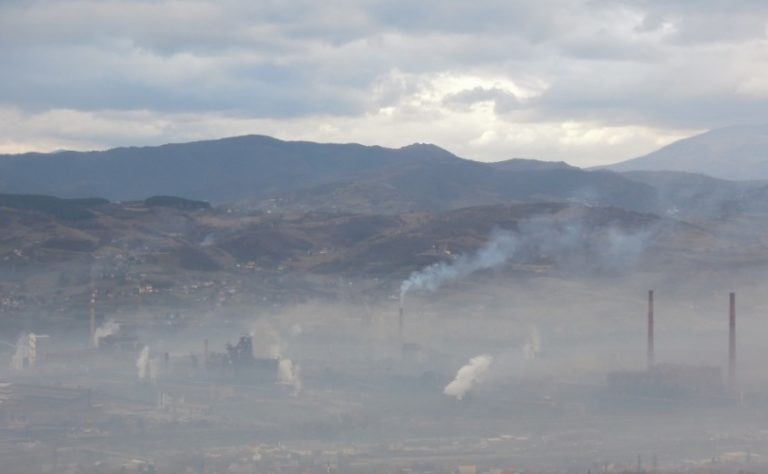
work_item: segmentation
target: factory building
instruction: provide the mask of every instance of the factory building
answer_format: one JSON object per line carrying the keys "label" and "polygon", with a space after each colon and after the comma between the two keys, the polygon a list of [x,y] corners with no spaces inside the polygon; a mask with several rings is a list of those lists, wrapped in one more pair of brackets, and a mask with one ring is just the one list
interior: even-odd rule
{"label": "factory building", "polygon": [[724,396],[723,386],[721,382],[721,370],[716,367],[679,365],[671,364],[658,364],[644,371],[629,371],[615,372],[608,374],[607,381],[610,392],[615,395],[652,399],[707,398]]}
{"label": "factory building", "polygon": [[621,371],[609,373],[607,377],[608,394],[624,399],[629,398],[651,400],[708,400],[725,399],[729,392],[734,392],[736,381],[736,324],[735,293],[729,293],[728,346],[728,368],[727,385],[723,384],[722,370],[718,367],[671,364],[656,364],[655,359],[655,334],[654,293],[652,289],[648,293],[647,333],[647,369],[640,371]]}
{"label": "factory building", "polygon": [[92,411],[90,390],[85,389],[13,383],[0,381],[0,424],[30,424],[41,423],[50,424],[58,422],[62,423],[85,419],[85,415]]}

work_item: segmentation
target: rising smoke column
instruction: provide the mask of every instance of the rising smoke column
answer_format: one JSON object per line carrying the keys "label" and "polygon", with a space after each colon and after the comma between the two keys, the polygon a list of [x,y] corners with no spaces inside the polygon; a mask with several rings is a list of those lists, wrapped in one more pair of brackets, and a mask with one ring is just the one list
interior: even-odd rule
{"label": "rising smoke column", "polygon": [[483,376],[487,373],[493,360],[491,356],[486,354],[473,357],[466,365],[459,369],[454,380],[447,385],[444,389],[444,394],[462,400],[466,394],[477,384],[482,381]]}
{"label": "rising smoke column", "polygon": [[145,345],[139,354],[136,362],[136,366],[138,371],[138,378],[141,380],[145,380],[151,375],[150,358],[150,351],[149,346]]}
{"label": "rising smoke column", "polygon": [[529,333],[524,344],[523,349],[523,355],[526,360],[532,360],[537,358],[541,351],[541,340],[539,332],[536,326],[532,325],[529,329]]}
{"label": "rising smoke column", "polygon": [[400,292],[400,299],[401,307],[408,292],[413,289],[434,291],[447,282],[461,279],[477,271],[498,267],[511,258],[517,249],[517,240],[510,232],[500,232],[494,234],[489,242],[472,255],[462,255],[450,262],[438,262],[411,274],[408,279],[402,282]]}
{"label": "rising smoke column", "polygon": [[17,339],[17,342],[15,346],[15,352],[12,358],[10,367],[15,370],[21,370],[25,368],[25,364],[29,361],[30,346],[29,342],[30,334],[26,333],[21,333]]}
{"label": "rising smoke column", "polygon": [[300,369],[298,365],[293,363],[290,359],[280,359],[278,369],[278,380],[281,385],[289,386],[293,388],[293,394],[296,395],[302,390],[302,384],[300,376]]}
{"label": "rising smoke column", "polygon": [[[261,332],[267,335],[271,341],[267,349],[269,357],[278,360],[278,384],[294,389],[292,393],[295,397],[302,390],[301,373],[299,365],[293,362],[291,359],[284,357],[285,346],[283,340],[276,329],[269,327]],[[294,325],[291,330],[295,334],[299,334],[302,330],[300,326]],[[253,330],[251,334],[256,333]]]}

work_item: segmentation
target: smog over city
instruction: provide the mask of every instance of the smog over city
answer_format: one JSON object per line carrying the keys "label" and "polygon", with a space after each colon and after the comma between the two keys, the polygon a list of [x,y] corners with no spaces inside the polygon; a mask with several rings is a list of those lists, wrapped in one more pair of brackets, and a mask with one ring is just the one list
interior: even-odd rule
{"label": "smog over city", "polygon": [[548,0],[262,2],[194,0],[0,0],[0,474],[357,474],[569,474],[756,473],[768,471],[768,81],[768,4],[757,1]]}

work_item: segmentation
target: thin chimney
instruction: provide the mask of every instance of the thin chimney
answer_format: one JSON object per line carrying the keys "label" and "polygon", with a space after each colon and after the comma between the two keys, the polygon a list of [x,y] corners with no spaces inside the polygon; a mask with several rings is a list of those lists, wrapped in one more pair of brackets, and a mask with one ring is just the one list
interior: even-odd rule
{"label": "thin chimney", "polygon": [[96,319],[95,308],[97,296],[96,289],[92,290],[90,305],[90,339],[92,347],[96,347],[97,342],[95,338],[96,328]]}
{"label": "thin chimney", "polygon": [[654,290],[648,290],[648,304],[647,327],[647,366],[649,371],[653,367],[655,360],[655,350],[654,327]]}
{"label": "thin chimney", "polygon": [[209,345],[208,338],[205,338],[204,341],[203,363],[202,365],[203,369],[203,370],[207,370],[208,366],[209,352]]}
{"label": "thin chimney", "polygon": [[728,371],[730,388],[734,388],[736,380],[736,296],[734,292],[730,292],[729,305],[730,309],[729,314],[729,367]]}
{"label": "thin chimney", "polygon": [[398,324],[398,330],[399,338],[401,342],[403,341],[404,325],[404,311],[402,306],[399,307]]}

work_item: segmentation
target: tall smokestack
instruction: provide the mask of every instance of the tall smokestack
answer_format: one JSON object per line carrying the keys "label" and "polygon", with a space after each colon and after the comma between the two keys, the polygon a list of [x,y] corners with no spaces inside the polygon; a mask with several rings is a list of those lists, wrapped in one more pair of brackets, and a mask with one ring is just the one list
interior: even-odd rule
{"label": "tall smokestack", "polygon": [[398,333],[400,341],[403,342],[404,330],[404,310],[402,304],[399,308],[398,321]]}
{"label": "tall smokestack", "polygon": [[654,290],[648,290],[648,304],[647,327],[647,361],[648,371],[654,366],[655,353],[654,326]]}
{"label": "tall smokestack", "polygon": [[209,352],[209,343],[208,338],[205,338],[204,341],[203,364],[202,363],[203,370],[207,370],[208,366]]}
{"label": "tall smokestack", "polygon": [[96,331],[96,320],[95,307],[96,303],[97,293],[95,289],[92,290],[90,305],[90,340],[93,347],[97,347],[97,342],[95,337]]}
{"label": "tall smokestack", "polygon": [[729,377],[729,385],[731,389],[735,388],[736,376],[736,296],[734,292],[730,292],[729,305],[730,309],[729,314],[729,369],[728,373]]}

